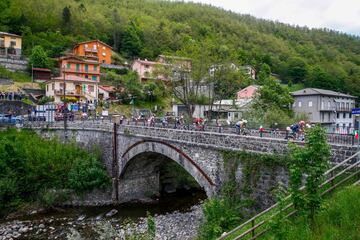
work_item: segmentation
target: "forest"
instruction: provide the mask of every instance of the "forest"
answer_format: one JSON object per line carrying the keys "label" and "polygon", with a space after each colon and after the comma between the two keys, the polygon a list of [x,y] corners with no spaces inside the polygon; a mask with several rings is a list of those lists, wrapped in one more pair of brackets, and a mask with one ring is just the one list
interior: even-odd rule
{"label": "forest", "polygon": [[267,64],[273,73],[285,83],[289,85],[298,84],[307,87],[313,87],[324,88],[360,96],[360,37],[346,34],[327,29],[310,29],[306,27],[293,26],[277,22],[259,19],[253,17],[249,15],[243,15],[207,5],[201,4],[172,1],[140,0],[31,0],[0,0],[0,31],[12,32],[23,36],[23,46],[25,55],[29,56],[33,47],[37,45],[42,46],[50,57],[57,57],[63,54],[77,42],[92,39],[100,39],[108,44],[125,59],[132,60],[136,58],[154,59],[160,54],[173,54],[190,53],[183,50],[191,45],[211,46],[214,50],[210,53],[222,61],[232,62],[241,65],[253,65],[258,71],[263,64]]}

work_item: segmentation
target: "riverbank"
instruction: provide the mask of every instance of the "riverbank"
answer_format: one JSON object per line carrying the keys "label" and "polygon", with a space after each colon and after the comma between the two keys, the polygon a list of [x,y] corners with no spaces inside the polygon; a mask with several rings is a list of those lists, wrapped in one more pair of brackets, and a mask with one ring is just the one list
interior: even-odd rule
{"label": "riverbank", "polygon": [[[137,233],[142,233],[147,231],[147,217],[141,217],[136,220],[132,220],[113,217],[106,217],[106,212],[96,216],[76,215],[70,217],[52,216],[39,219],[17,220],[0,224],[0,240],[21,239],[32,239],[36,240],[55,239],[80,239],[75,236],[80,236],[84,239],[99,239],[99,233],[102,232],[107,235],[112,234],[113,239],[126,239],[126,235],[136,232]],[[164,240],[170,239],[175,240],[191,240],[196,238],[198,228],[203,218],[201,203],[183,212],[177,211],[158,215],[154,215],[154,220],[156,227],[156,232],[155,239]]]}

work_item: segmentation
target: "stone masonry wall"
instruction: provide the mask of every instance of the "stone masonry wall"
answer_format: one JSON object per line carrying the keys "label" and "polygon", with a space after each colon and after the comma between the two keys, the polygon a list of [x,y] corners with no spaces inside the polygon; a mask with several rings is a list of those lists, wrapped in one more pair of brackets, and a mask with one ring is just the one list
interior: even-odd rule
{"label": "stone masonry wall", "polygon": [[[136,154],[143,152],[153,152],[167,156],[180,164],[198,181],[200,185],[206,187],[210,197],[212,192],[216,194],[226,179],[222,154],[222,150],[242,151],[272,154],[285,154],[288,150],[288,141],[281,139],[273,139],[250,136],[242,136],[227,134],[178,130],[174,129],[152,128],[141,126],[118,126],[117,137],[117,161],[112,162],[113,138],[113,124],[82,122],[69,124],[67,133],[68,139],[72,139],[87,149],[94,145],[98,145],[103,155],[103,161],[107,168],[109,175],[118,180],[117,185],[113,185],[113,200],[117,198],[114,193],[118,192],[118,201],[128,200],[144,195],[149,182],[154,183],[150,189],[156,191],[158,177],[150,168],[146,169],[139,166],[132,169],[144,169],[136,174],[126,173],[126,168]],[[256,179],[252,184],[253,189],[252,196],[260,206],[269,206],[274,201],[271,192],[280,181],[287,186],[288,174],[286,170],[278,165],[272,168],[262,167],[256,174]],[[356,146],[332,145],[332,163],[339,162],[352,155],[356,152]],[[62,123],[57,123],[41,130],[37,128],[37,132],[45,137],[59,136],[61,140],[65,139]],[[240,163],[237,172],[236,177],[240,190],[245,183],[242,177],[243,171]],[[182,154],[189,156],[196,166],[184,158]],[[196,167],[197,167],[210,179],[206,180]],[[206,181],[211,181],[214,185],[212,190]],[[135,191],[129,191],[135,188],[140,188]],[[139,144],[136,148],[132,146]],[[304,143],[296,143],[302,145]]]}

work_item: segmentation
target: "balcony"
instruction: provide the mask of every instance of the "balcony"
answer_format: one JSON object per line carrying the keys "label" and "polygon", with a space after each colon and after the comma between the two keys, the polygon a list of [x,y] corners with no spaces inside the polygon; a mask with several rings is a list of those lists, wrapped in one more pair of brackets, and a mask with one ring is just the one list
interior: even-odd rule
{"label": "balcony", "polygon": [[[65,95],[68,96],[84,96],[84,93],[82,91],[78,91],[74,90],[75,91],[65,91]],[[54,91],[56,96],[57,95],[63,96],[64,94],[64,90],[56,90]]]}
{"label": "balcony", "polygon": [[352,108],[348,107],[336,107],[336,111],[339,112],[351,112],[352,110]]}
{"label": "balcony", "polygon": [[87,69],[88,70],[81,68],[78,69],[74,68],[66,68],[65,71],[67,73],[77,73],[92,74],[99,74],[101,73],[97,70],[98,71]]}
{"label": "balcony", "polygon": [[84,48],[85,52],[89,52],[96,53],[98,52],[98,49],[96,48],[97,49],[86,47]]}

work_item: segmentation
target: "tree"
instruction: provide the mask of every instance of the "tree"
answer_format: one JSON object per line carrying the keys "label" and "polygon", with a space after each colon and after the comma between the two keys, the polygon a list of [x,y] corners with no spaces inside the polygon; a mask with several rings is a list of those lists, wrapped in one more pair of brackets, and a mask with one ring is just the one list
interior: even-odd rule
{"label": "tree", "polygon": [[44,50],[41,46],[35,46],[32,50],[29,63],[32,67],[43,68],[49,68],[50,66],[50,62],[46,52]]}
{"label": "tree", "polygon": [[[317,126],[306,131],[305,147],[300,147],[294,144],[290,145],[291,152],[290,167],[290,190],[295,208],[301,211],[305,211],[310,219],[314,218],[315,213],[319,210],[322,199],[320,193],[320,185],[323,180],[325,172],[329,164],[330,148],[327,142],[325,131],[318,124]],[[306,176],[305,185],[305,190],[303,193],[299,190],[302,185],[304,175]]]}
{"label": "tree", "polygon": [[287,76],[290,81],[291,79],[293,83],[305,82],[304,81],[307,75],[308,70],[306,69],[308,68],[306,63],[303,59],[298,57],[295,57],[290,59],[287,67]]}
{"label": "tree", "polygon": [[124,31],[124,33],[122,37],[122,52],[129,58],[134,58],[140,56],[140,53],[143,47],[142,31],[140,29],[132,20],[126,27]]}
{"label": "tree", "polygon": [[71,14],[70,7],[66,6],[67,7],[64,7],[62,14],[62,18],[64,26],[65,26],[70,23],[71,19]]}

